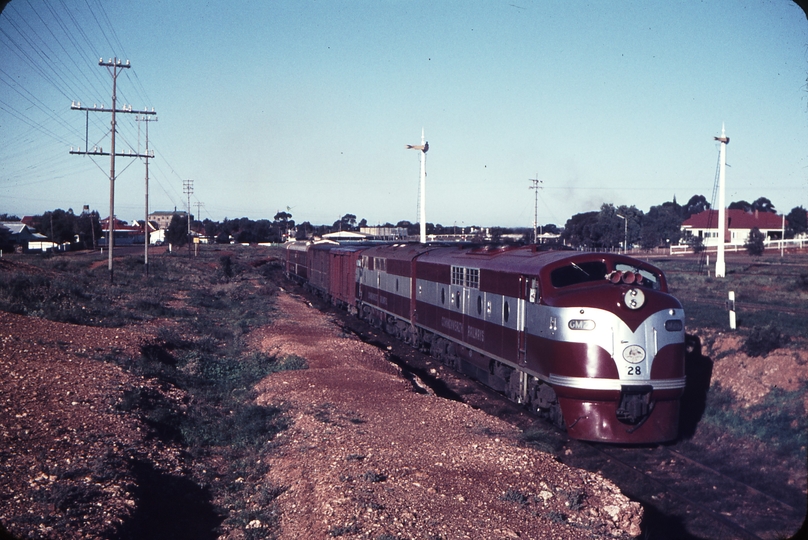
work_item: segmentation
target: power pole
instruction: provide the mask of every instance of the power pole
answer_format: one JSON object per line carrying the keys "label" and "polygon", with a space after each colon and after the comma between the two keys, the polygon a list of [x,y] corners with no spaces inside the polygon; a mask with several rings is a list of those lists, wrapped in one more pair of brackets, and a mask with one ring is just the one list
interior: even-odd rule
{"label": "power pole", "polygon": [[197,206],[197,216],[201,217],[201,207],[204,206],[204,203],[200,201],[198,201],[194,204]]}
{"label": "power pole", "polygon": [[191,240],[191,208],[190,197],[193,192],[193,180],[189,179],[183,181],[183,191],[187,196],[187,206],[188,210],[187,217],[187,240],[189,244],[189,256],[191,252],[191,248],[190,244]]}
{"label": "power pole", "polygon": [[155,121],[159,120],[156,116],[152,118],[145,116],[136,116],[135,119],[138,122],[146,122],[145,133],[146,154],[145,159],[145,203],[144,226],[144,270],[147,277],[149,273],[148,247],[150,241],[149,224],[149,160],[150,154],[149,150],[148,127],[150,121]]}
{"label": "power pole", "polygon": [[[538,191],[543,188],[539,185],[544,181],[537,178],[529,179],[533,185],[529,189],[535,190],[534,199],[534,209],[533,232],[533,243],[538,245],[537,234],[537,227],[538,223],[537,216]],[[535,175],[538,177],[538,174]]]}
{"label": "power pole", "polygon": [[[131,67],[128,59],[124,65],[121,60],[114,58],[105,63],[101,57],[98,64],[108,68],[113,80],[112,97],[112,109],[93,107],[92,109],[75,102],[71,103],[71,109],[98,112],[111,112],[111,150],[108,154],[96,147],[92,151],[70,150],[70,154],[89,155],[110,155],[110,200],[108,242],[108,266],[110,277],[110,283],[114,282],[113,265],[114,231],[114,193],[115,171],[115,156],[130,157],[147,157],[136,153],[116,154],[115,138],[116,134],[116,113],[133,113],[149,115],[155,115],[156,111],[134,111],[130,105],[120,110],[116,108],[117,98],[116,94],[117,86],[117,77],[120,71]],[[86,129],[85,149],[87,149],[87,135],[88,129]]]}

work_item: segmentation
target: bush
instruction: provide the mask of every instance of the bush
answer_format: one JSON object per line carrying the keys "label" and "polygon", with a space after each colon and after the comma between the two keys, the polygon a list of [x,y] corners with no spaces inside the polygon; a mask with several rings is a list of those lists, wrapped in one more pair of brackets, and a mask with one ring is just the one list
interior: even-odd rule
{"label": "bush", "polygon": [[756,256],[760,256],[763,254],[765,247],[765,234],[761,232],[758,228],[752,228],[744,246],[746,249],[749,255]]}
{"label": "bush", "polygon": [[742,347],[742,351],[749,356],[754,357],[766,356],[768,353],[781,347],[788,342],[788,337],[783,335],[779,329],[771,324],[763,327],[755,326],[747,338]]}

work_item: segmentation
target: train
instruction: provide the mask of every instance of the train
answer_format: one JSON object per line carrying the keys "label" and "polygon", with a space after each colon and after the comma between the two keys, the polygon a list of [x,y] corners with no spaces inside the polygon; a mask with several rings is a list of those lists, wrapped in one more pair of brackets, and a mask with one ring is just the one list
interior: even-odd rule
{"label": "train", "polygon": [[285,246],[285,275],[339,306],[552,421],[575,439],[630,445],[662,443],[678,438],[680,401],[685,389],[685,315],[681,303],[669,293],[665,274],[656,266],[624,254],[542,249],[538,246],[437,245],[408,243],[343,245],[329,241],[294,241]]}

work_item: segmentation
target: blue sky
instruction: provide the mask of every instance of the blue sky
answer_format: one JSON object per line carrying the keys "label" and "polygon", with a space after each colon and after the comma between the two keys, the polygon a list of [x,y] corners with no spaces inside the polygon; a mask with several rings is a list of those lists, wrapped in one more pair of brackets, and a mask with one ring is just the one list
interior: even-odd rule
{"label": "blue sky", "polygon": [[[80,210],[86,203],[106,217],[109,209],[109,159],[69,155],[70,146],[84,148],[86,114],[70,109],[71,100],[111,107],[111,75],[97,61],[117,57],[132,63],[118,78],[118,104],[156,110],[158,121],[149,123],[151,211],[186,207],[182,180],[193,179],[192,212],[202,218],[269,218],[288,207],[297,222],[331,223],[348,212],[373,224],[418,219],[419,154],[403,147],[419,143],[422,127],[431,146],[427,156],[427,221],[445,225],[532,226],[534,207],[530,178],[540,178],[538,222],[564,224],[572,214],[596,210],[604,203],[635,205],[643,211],[676,197],[681,204],[697,193],[712,198],[722,122],[728,134],[727,202],[768,197],[781,213],[808,202],[808,22],[800,8],[788,1],[625,2],[441,1],[207,1],[12,0],[0,16],[0,213],[36,214],[57,208]],[[144,216],[144,160],[116,159],[115,213],[127,222]],[[135,115],[118,114],[117,150],[144,150],[144,123],[135,123]],[[109,149],[109,114],[91,113],[87,130],[90,144]]]}

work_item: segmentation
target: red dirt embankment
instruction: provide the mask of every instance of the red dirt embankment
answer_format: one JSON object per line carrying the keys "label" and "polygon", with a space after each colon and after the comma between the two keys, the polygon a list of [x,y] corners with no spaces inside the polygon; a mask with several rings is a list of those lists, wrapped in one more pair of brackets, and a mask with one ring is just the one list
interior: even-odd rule
{"label": "red dirt embankment", "polygon": [[282,319],[254,335],[258,348],[273,355],[296,355],[306,358],[310,369],[277,373],[265,379],[258,387],[260,404],[283,404],[292,414],[293,426],[278,438],[278,453],[273,457],[267,482],[288,488],[278,499],[281,509],[281,538],[325,538],[337,536],[372,538],[609,538],[639,535],[643,508],[623,496],[615,485],[595,474],[563,466],[551,456],[520,445],[517,428],[459,403],[416,392],[379,350],[344,335],[325,315],[293,297],[281,293],[278,304]]}

